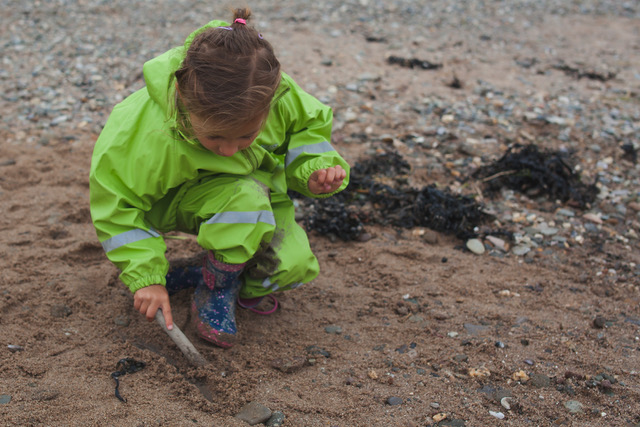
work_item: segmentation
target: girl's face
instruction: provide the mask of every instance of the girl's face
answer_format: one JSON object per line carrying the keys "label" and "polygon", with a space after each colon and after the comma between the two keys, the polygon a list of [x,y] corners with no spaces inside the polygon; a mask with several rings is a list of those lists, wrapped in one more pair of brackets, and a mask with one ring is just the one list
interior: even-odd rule
{"label": "girl's face", "polygon": [[265,117],[261,116],[255,119],[251,120],[245,124],[229,131],[211,133],[207,131],[206,123],[198,117],[194,115],[189,115],[195,136],[204,147],[214,153],[221,156],[229,157],[240,151],[249,147],[257,137],[262,127]]}

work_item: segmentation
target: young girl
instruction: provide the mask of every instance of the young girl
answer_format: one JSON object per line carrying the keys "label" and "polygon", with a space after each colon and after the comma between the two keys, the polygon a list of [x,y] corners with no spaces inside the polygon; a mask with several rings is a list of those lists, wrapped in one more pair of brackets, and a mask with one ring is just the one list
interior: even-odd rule
{"label": "young girl", "polygon": [[[320,270],[305,233],[294,220],[294,206],[287,194],[288,189],[309,197],[327,197],[347,187],[348,165],[330,144],[332,111],[299,88],[291,78],[282,72],[271,45],[254,29],[246,24],[251,12],[247,9],[236,9],[231,24],[214,20],[189,36],[183,47],[176,47],[143,65],[146,85],[114,108],[95,146],[90,173],[91,216],[107,257],[122,270],[120,278],[134,294],[134,308],[151,320],[161,308],[169,330],[173,324],[168,294],[195,285],[192,315],[199,336],[221,347],[232,346],[236,334],[235,305],[252,309],[267,295],[277,304],[271,293],[291,289],[313,280]],[[207,254],[201,269],[178,269],[170,273],[162,233],[174,230],[195,234]]]}

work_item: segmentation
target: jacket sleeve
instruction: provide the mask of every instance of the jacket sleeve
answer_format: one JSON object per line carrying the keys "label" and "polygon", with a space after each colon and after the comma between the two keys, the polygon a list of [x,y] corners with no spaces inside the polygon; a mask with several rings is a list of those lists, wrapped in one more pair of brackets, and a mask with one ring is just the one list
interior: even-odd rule
{"label": "jacket sleeve", "polygon": [[140,137],[132,129],[140,129],[140,118],[127,114],[126,110],[116,106],[96,144],[92,159],[90,178],[90,206],[92,219],[99,239],[109,259],[122,271],[120,278],[133,293],[141,288],[154,284],[166,284],[165,277],[168,270],[168,263],[164,255],[166,248],[164,240],[144,219],[145,212],[149,210],[153,202],[162,191],[153,174],[144,171],[162,167],[159,165],[148,166],[154,160],[137,153],[133,140]]}
{"label": "jacket sleeve", "polygon": [[[330,143],[333,117],[331,109],[303,90],[287,76],[283,74],[283,80],[289,89],[280,96],[275,105],[281,124],[286,130],[286,142],[279,151],[284,150],[285,171],[288,188],[308,197],[319,198],[328,197],[346,188],[349,178],[349,166]],[[310,192],[308,188],[308,180],[312,173],[317,170],[331,167],[339,165],[347,171],[347,176],[340,188],[332,193],[318,195]]]}

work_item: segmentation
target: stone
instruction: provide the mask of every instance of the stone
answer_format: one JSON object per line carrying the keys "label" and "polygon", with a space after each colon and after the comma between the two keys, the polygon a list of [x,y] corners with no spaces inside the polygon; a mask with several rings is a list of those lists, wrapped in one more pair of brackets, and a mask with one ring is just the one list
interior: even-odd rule
{"label": "stone", "polygon": [[305,366],[307,361],[304,357],[294,356],[295,357],[283,358],[278,358],[271,361],[271,367],[284,373],[291,373],[299,370]]}
{"label": "stone", "polygon": [[265,406],[257,402],[250,402],[241,408],[240,412],[234,417],[246,422],[250,425],[254,425],[258,424],[263,423],[271,418],[272,414],[271,410]]}
{"label": "stone", "polygon": [[504,240],[494,236],[487,236],[486,239],[496,248],[504,252],[508,251],[508,245]]}
{"label": "stone", "polygon": [[512,253],[517,256],[523,256],[530,252],[531,248],[529,246],[525,245],[517,245],[512,249]]}
{"label": "stone", "polygon": [[478,239],[471,239],[466,242],[466,247],[472,252],[479,255],[483,254],[485,252],[485,248],[483,243]]}
{"label": "stone", "polygon": [[0,395],[0,404],[7,404],[12,400],[12,396],[10,395]]}
{"label": "stone", "polygon": [[325,326],[325,332],[329,334],[341,334],[342,332],[342,328],[339,326],[335,325]]}
{"label": "stone", "polygon": [[573,414],[582,413],[583,411],[583,406],[580,402],[573,400],[564,403],[565,408],[571,413]]}
{"label": "stone", "polygon": [[63,318],[69,316],[72,312],[72,310],[67,306],[63,304],[56,304],[51,307],[50,312],[52,317],[57,318]]}
{"label": "stone", "polygon": [[481,336],[485,334],[489,331],[488,327],[483,325],[479,325],[467,323],[463,325],[468,334],[475,336]]}
{"label": "stone", "polygon": [[130,324],[131,320],[129,316],[125,314],[121,314],[114,317],[114,323],[119,326],[128,327]]}
{"label": "stone", "polygon": [[267,421],[265,424],[268,427],[278,427],[282,426],[286,417],[285,416],[281,411],[274,411],[271,416]]}
{"label": "stone", "polygon": [[403,403],[403,399],[395,396],[391,396],[386,400],[386,404],[393,406],[401,405]]}
{"label": "stone", "polygon": [[540,388],[545,387],[549,387],[551,383],[551,379],[548,376],[541,374],[534,373],[530,375],[530,383],[534,386]]}

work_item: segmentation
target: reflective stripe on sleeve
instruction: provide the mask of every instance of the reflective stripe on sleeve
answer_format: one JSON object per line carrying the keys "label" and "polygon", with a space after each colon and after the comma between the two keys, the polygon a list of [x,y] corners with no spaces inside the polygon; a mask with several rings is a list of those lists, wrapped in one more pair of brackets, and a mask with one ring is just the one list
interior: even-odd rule
{"label": "reflective stripe on sleeve", "polygon": [[285,163],[285,167],[288,167],[299,155],[305,153],[316,154],[327,153],[325,152],[336,151],[328,141],[323,142],[297,147],[288,151],[286,156]]}
{"label": "reflective stripe on sleeve", "polygon": [[204,223],[206,224],[256,224],[259,222],[266,223],[275,226],[276,224],[274,216],[272,211],[264,210],[259,211],[239,212],[235,211],[221,212],[216,214],[211,218]]}
{"label": "reflective stripe on sleeve", "polygon": [[159,233],[152,229],[148,230],[138,229],[133,229],[120,234],[106,240],[101,243],[103,248],[105,252],[109,252],[122,246],[135,242],[149,238],[156,237],[160,237]]}

